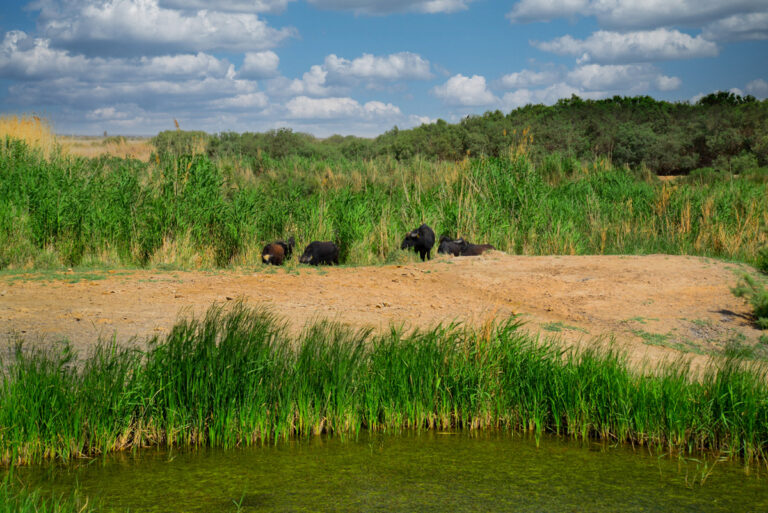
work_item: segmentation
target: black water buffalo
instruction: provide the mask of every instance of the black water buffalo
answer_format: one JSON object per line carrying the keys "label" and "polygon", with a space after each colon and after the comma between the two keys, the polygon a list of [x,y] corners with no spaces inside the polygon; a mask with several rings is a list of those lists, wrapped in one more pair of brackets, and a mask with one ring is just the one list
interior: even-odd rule
{"label": "black water buffalo", "polygon": [[433,230],[425,224],[423,224],[418,228],[408,233],[402,242],[401,249],[405,250],[412,248],[418,253],[423,261],[431,258],[430,252],[435,242],[435,235]]}
{"label": "black water buffalo", "polygon": [[496,248],[489,244],[476,244],[466,243],[466,246],[462,250],[460,256],[475,256],[482,255],[486,251],[491,250],[495,250]]}
{"label": "black water buffalo", "polygon": [[313,265],[328,265],[339,264],[339,248],[333,242],[327,241],[312,241],[306,248],[299,261],[302,263]]}
{"label": "black water buffalo", "polygon": [[280,265],[286,260],[291,258],[293,249],[295,245],[295,240],[293,236],[287,241],[278,240],[264,246],[261,256],[263,264]]}
{"label": "black water buffalo", "polygon": [[489,244],[472,244],[461,238],[453,240],[443,235],[440,240],[440,244],[438,249],[438,253],[451,254],[454,256],[478,256],[489,250],[495,250],[496,248]]}
{"label": "black water buffalo", "polygon": [[466,241],[462,238],[454,240],[451,239],[446,236],[441,236],[439,243],[438,252],[440,254],[450,254],[454,256],[459,256],[463,248],[467,245]]}

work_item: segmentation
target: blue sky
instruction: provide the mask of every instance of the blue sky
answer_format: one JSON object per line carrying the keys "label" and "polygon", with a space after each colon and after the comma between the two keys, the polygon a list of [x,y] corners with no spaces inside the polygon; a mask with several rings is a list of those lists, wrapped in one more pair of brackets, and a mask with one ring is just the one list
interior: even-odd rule
{"label": "blue sky", "polygon": [[31,2],[0,1],[0,110],[5,113],[37,113],[50,119],[58,133],[148,135],[173,127],[176,118],[183,129],[209,131],[260,131],[283,126],[325,137],[334,133],[374,136],[396,125],[404,129],[441,118],[454,123],[467,115],[498,109],[506,112],[528,103],[551,104],[574,93],[585,98],[646,94],[662,99],[685,101],[716,90],[729,90],[762,98],[768,97],[768,0],[297,0],[38,0]]}

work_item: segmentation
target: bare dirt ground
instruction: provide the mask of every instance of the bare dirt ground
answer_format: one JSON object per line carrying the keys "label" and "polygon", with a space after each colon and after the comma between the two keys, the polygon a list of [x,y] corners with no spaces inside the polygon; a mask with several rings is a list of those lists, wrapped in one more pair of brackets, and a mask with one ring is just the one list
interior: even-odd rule
{"label": "bare dirt ground", "polygon": [[201,314],[214,302],[225,302],[242,298],[250,304],[267,305],[297,330],[314,319],[328,318],[356,327],[388,328],[392,324],[423,328],[456,320],[477,325],[489,319],[519,314],[528,330],[562,338],[567,343],[594,344],[611,337],[637,361],[673,357],[683,352],[699,363],[732,343],[762,347],[747,304],[729,292],[746,266],[697,257],[657,255],[643,256],[514,256],[494,252],[481,257],[442,257],[426,263],[368,267],[312,268],[303,266],[285,269],[260,267],[255,270],[208,272],[128,270],[52,273],[7,274],[0,276],[0,334],[9,342],[20,336],[37,344],[52,344],[67,337],[81,354],[102,338],[116,337],[122,343],[143,344],[148,336],[166,333],[180,315]]}

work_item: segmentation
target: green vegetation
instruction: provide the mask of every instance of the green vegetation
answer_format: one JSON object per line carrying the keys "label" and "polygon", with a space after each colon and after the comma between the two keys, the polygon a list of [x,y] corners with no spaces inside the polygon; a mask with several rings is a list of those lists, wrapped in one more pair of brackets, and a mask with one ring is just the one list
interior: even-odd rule
{"label": "green vegetation", "polygon": [[647,167],[656,174],[690,174],[693,180],[709,183],[738,174],[751,174],[756,180],[768,181],[768,101],[756,101],[753,97],[721,92],[702,97],[695,105],[657,101],[650,97],[618,97],[602,100],[562,99],[552,106],[530,105],[505,114],[499,111],[466,117],[456,124],[449,124],[442,120],[408,130],[400,130],[396,127],[374,139],[334,136],[322,140],[286,129],[257,134],[222,133],[211,137],[206,151],[213,156],[238,156],[283,158],[289,156],[311,157],[323,159],[369,159],[383,156],[403,160],[420,157],[432,160],[459,160],[467,156],[502,157],[512,145],[529,144],[534,162],[546,166],[572,165],[573,158],[583,161],[606,157],[618,166]]}
{"label": "green vegetation", "polygon": [[89,513],[95,511],[94,507],[88,504],[87,499],[83,500],[76,493],[71,497],[46,497],[38,490],[29,491],[18,486],[13,485],[7,480],[0,485],[0,513]]}
{"label": "green vegetation", "polygon": [[733,288],[733,293],[738,297],[746,297],[752,306],[757,325],[764,330],[768,330],[768,288],[767,288],[750,275],[744,274],[737,287]]}
{"label": "green vegetation", "polygon": [[117,145],[126,144],[126,140],[125,136],[107,136],[109,137],[105,137],[101,140],[102,145],[108,145],[112,144]]}
{"label": "green vegetation", "polygon": [[554,332],[562,332],[563,330],[567,330],[578,331],[584,333],[588,333],[588,331],[580,327],[565,324],[561,322],[549,322],[541,325],[541,328],[547,331]]}
{"label": "green vegetation", "polygon": [[174,157],[204,152],[210,140],[210,136],[204,132],[200,131],[186,131],[177,130],[173,131],[164,131],[152,138],[152,144],[156,150],[156,160],[162,157]]}
{"label": "green vegetation", "polygon": [[765,274],[768,274],[768,246],[759,250],[758,253],[756,267]]}
{"label": "green vegetation", "polygon": [[359,430],[442,429],[505,429],[647,444],[665,450],[693,451],[710,449],[752,460],[765,460],[768,447],[768,367],[731,358],[717,359],[695,379],[682,361],[656,366],[649,375],[630,370],[624,356],[611,349],[564,351],[552,343],[540,343],[522,331],[514,320],[475,330],[454,325],[406,334],[396,330],[380,335],[323,322],[309,327],[298,337],[289,336],[283,324],[268,313],[237,304],[228,310],[213,306],[202,320],[181,320],[165,338],[153,338],[146,352],[103,344],[79,363],[68,347],[46,350],[19,347],[13,360],[2,363],[5,371],[0,392],[0,454],[5,462],[29,463],[46,458],[66,459],[149,445],[184,446],[208,444],[225,447],[327,432],[357,434]]}
{"label": "green vegetation", "polygon": [[301,157],[213,160],[203,155],[156,158],[147,163],[126,159],[45,158],[19,141],[7,139],[0,144],[0,268],[55,268],[79,266],[163,266],[167,268],[206,268],[257,264],[264,242],[295,235],[299,252],[310,240],[334,240],[341,248],[341,261],[350,264],[398,263],[413,256],[398,250],[404,233],[425,221],[439,234],[460,235],[516,254],[629,254],[660,253],[704,255],[756,263],[768,240],[768,183],[739,179],[706,184],[667,184],[648,174],[614,167],[602,159],[584,164],[562,156],[536,165],[521,145],[502,157],[469,159],[457,163],[433,162],[416,158],[403,163],[392,159],[328,161]]}

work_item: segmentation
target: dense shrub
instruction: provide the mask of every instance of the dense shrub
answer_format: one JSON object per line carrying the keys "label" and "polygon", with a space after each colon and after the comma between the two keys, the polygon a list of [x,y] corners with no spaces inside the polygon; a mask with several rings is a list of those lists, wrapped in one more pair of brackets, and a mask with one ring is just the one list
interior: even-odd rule
{"label": "dense shrub", "polygon": [[373,139],[338,135],[323,139],[285,129],[243,134],[223,133],[212,137],[208,150],[210,156],[260,156],[266,154],[273,158],[297,156],[327,159],[391,157],[401,161],[416,158],[457,161],[466,157],[501,157],[526,139],[530,157],[537,163],[552,153],[563,154],[581,161],[589,161],[606,156],[616,165],[645,166],[657,174],[685,174],[694,169],[711,167],[723,172],[740,174],[768,164],[768,102],[726,93],[715,93],[702,98],[695,104],[657,101],[650,97],[615,97],[602,100],[562,99],[552,106],[528,105],[505,114],[498,110],[466,117],[454,125],[441,120],[406,130],[396,127]]}
{"label": "dense shrub", "polygon": [[169,157],[176,157],[186,155],[191,155],[204,153],[208,145],[209,136],[205,132],[199,131],[189,131],[175,130],[173,131],[164,131],[152,138],[151,143],[155,148],[158,156],[162,158]]}

